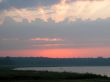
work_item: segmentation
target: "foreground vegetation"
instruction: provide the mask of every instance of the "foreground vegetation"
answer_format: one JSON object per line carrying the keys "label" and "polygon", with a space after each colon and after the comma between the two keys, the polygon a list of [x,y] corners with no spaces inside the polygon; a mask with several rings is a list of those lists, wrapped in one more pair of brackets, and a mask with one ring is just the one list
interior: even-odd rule
{"label": "foreground vegetation", "polygon": [[110,80],[96,80],[92,79],[90,80],[9,80],[11,81],[7,80],[0,80],[0,82],[110,82]]}
{"label": "foreground vegetation", "polygon": [[70,73],[64,72],[60,73],[56,72],[52,72],[44,71],[45,72],[39,71],[24,71],[8,70],[1,70],[0,73],[0,82],[110,82],[110,78],[106,76],[97,75],[93,74],[85,73],[87,74],[74,73]]}
{"label": "foreground vegetation", "polygon": [[11,70],[18,67],[40,67],[41,65],[41,67],[45,66],[43,67],[52,66],[110,66],[110,58],[73,58],[59,59],[55,58],[57,59],[43,58],[12,58],[8,57],[2,58],[1,56],[0,61],[0,82],[110,82],[110,78],[106,76],[104,76],[93,74],[87,73],[83,74],[77,73],[70,73],[64,72],[60,73],[56,72],[40,71],[25,71]]}

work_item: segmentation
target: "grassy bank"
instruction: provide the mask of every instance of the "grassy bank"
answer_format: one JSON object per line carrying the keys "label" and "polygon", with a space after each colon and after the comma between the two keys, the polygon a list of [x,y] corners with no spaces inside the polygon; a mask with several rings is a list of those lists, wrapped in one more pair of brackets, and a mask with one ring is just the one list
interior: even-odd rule
{"label": "grassy bank", "polygon": [[86,74],[74,73],[63,72],[61,73],[56,72],[52,72],[44,71],[45,72],[39,71],[24,71],[8,70],[0,70],[0,82],[94,82],[92,81],[97,82],[110,82],[110,78],[106,76],[103,76],[94,74],[84,73]]}

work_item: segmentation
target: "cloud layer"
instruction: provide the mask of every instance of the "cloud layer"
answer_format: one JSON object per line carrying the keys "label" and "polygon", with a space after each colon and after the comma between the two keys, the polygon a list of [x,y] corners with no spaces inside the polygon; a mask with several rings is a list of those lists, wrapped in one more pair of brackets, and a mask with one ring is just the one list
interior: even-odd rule
{"label": "cloud layer", "polygon": [[4,0],[0,0],[0,3],[4,2],[2,1]]}
{"label": "cloud layer", "polygon": [[84,21],[85,20],[90,20],[94,21],[92,20],[102,19],[106,19],[110,18],[110,0],[75,0],[77,1],[69,0],[62,0],[58,3],[54,4],[50,6],[49,5],[45,6],[39,6],[38,8],[38,6],[30,8],[29,7],[25,8],[19,8],[21,9],[14,7],[12,7],[9,9],[8,10],[6,9],[1,12],[0,13],[0,24],[3,24],[4,20],[5,22],[6,17],[10,17],[12,19],[17,22],[23,22],[23,20],[27,20],[30,24],[33,21],[40,20],[44,20],[42,21],[48,22],[50,20],[54,21],[56,23],[62,22],[66,20],[71,21],[69,22],[75,21],[79,19]]}
{"label": "cloud layer", "polygon": [[29,40],[34,41],[53,41],[51,42],[56,41],[63,41],[63,39],[59,38],[33,38]]}

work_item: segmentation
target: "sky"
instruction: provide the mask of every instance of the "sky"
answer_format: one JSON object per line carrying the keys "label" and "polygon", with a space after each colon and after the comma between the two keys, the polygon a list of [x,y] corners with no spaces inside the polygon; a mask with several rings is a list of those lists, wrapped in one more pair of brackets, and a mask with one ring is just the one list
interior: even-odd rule
{"label": "sky", "polygon": [[110,57],[110,0],[0,0],[0,56],[3,57],[7,56],[20,57],[40,57],[61,58],[69,58],[74,57],[72,58],[82,57],[80,58],[89,57]]}

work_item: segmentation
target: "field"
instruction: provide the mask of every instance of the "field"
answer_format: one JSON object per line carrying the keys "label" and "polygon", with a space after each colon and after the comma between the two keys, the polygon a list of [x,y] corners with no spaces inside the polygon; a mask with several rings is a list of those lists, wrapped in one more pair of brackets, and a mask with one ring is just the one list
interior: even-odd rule
{"label": "field", "polygon": [[0,73],[0,82],[110,82],[110,78],[106,76],[97,75],[93,74],[85,73],[86,74],[74,73],[70,73],[64,72],[60,73],[56,72],[50,72],[46,71],[42,72],[43,71],[24,71],[8,70],[1,70]]}

